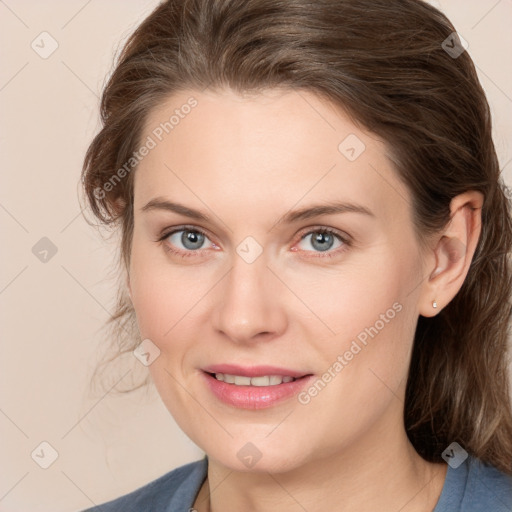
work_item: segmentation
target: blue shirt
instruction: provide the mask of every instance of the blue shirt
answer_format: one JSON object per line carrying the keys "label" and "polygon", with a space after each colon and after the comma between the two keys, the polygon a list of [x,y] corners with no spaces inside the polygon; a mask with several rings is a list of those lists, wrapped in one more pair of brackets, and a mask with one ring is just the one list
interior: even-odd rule
{"label": "blue shirt", "polygon": [[[512,512],[512,477],[501,472],[492,466],[485,465],[477,459],[470,456],[456,470],[449,465],[441,495],[433,512]],[[208,462],[206,456],[201,460],[183,465],[130,493],[98,506],[88,509],[82,512],[189,512],[207,475]]]}

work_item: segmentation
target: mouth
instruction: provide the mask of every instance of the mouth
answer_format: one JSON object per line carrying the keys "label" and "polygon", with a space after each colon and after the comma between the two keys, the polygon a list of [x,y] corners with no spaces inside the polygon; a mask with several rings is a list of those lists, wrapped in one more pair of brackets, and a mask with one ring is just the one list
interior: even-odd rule
{"label": "mouth", "polygon": [[207,386],[216,398],[225,404],[242,409],[260,409],[270,407],[291,398],[301,391],[313,377],[312,373],[303,372],[281,368],[265,366],[253,367],[242,367],[234,365],[215,365],[202,370]]}
{"label": "mouth", "polygon": [[289,375],[265,375],[252,377],[222,373],[215,373],[205,372],[209,375],[219,381],[238,386],[254,386],[256,387],[273,386],[296,381],[307,376],[307,375],[300,377],[292,377]]}

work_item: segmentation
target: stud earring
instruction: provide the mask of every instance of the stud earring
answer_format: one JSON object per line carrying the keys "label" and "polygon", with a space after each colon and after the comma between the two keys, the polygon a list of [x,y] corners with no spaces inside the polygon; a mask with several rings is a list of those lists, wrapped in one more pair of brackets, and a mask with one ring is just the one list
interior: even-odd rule
{"label": "stud earring", "polygon": [[435,308],[437,308],[437,302],[434,300],[432,303],[432,307]]}

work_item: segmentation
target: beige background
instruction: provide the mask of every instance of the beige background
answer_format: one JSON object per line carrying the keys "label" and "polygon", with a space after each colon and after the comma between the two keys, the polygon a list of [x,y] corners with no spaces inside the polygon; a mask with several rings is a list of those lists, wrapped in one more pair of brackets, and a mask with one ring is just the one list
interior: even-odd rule
{"label": "beige background", "polygon": [[[2,334],[0,369],[0,511],[58,512],[83,509],[127,492],[184,463],[201,458],[202,452],[179,430],[154,391],[121,397],[112,393],[89,395],[88,382],[102,338],[100,329],[113,305],[113,282],[107,279],[115,242],[105,242],[82,218],[78,201],[79,174],[85,149],[99,127],[98,99],[105,76],[109,73],[116,48],[156,5],[158,1],[96,0],[0,1],[0,33],[3,63],[0,70],[1,156],[0,220],[2,237],[0,281],[0,302]],[[502,167],[508,183],[512,185],[512,61],[508,58],[512,45],[512,0],[446,0],[431,2],[443,9],[469,44],[469,49],[489,98],[495,122],[495,138]],[[58,251],[43,264],[33,253],[32,248],[43,237],[49,238]],[[33,40],[39,52],[51,50],[50,36],[38,36],[45,30],[59,44],[55,52],[44,60],[31,46]],[[47,470],[37,465],[51,461],[51,449],[39,443],[46,441],[59,455]]]}

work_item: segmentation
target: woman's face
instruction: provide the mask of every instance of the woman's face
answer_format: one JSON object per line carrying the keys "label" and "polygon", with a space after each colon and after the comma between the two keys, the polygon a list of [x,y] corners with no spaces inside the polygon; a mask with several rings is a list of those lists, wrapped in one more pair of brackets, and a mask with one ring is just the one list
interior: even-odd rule
{"label": "woman's face", "polygon": [[[149,368],[164,403],[186,434],[211,457],[227,467],[240,470],[286,471],[337,453],[356,457],[359,449],[387,450],[385,440],[403,431],[403,398],[423,282],[431,260],[423,259],[414,233],[409,192],[397,178],[381,141],[356,126],[343,112],[311,93],[273,90],[257,96],[241,97],[232,92],[180,92],[152,112],[141,140],[147,148],[136,172],[134,190],[134,228],[130,270],[130,289],[142,338],[153,347]],[[227,374],[221,382],[210,373]]]}

